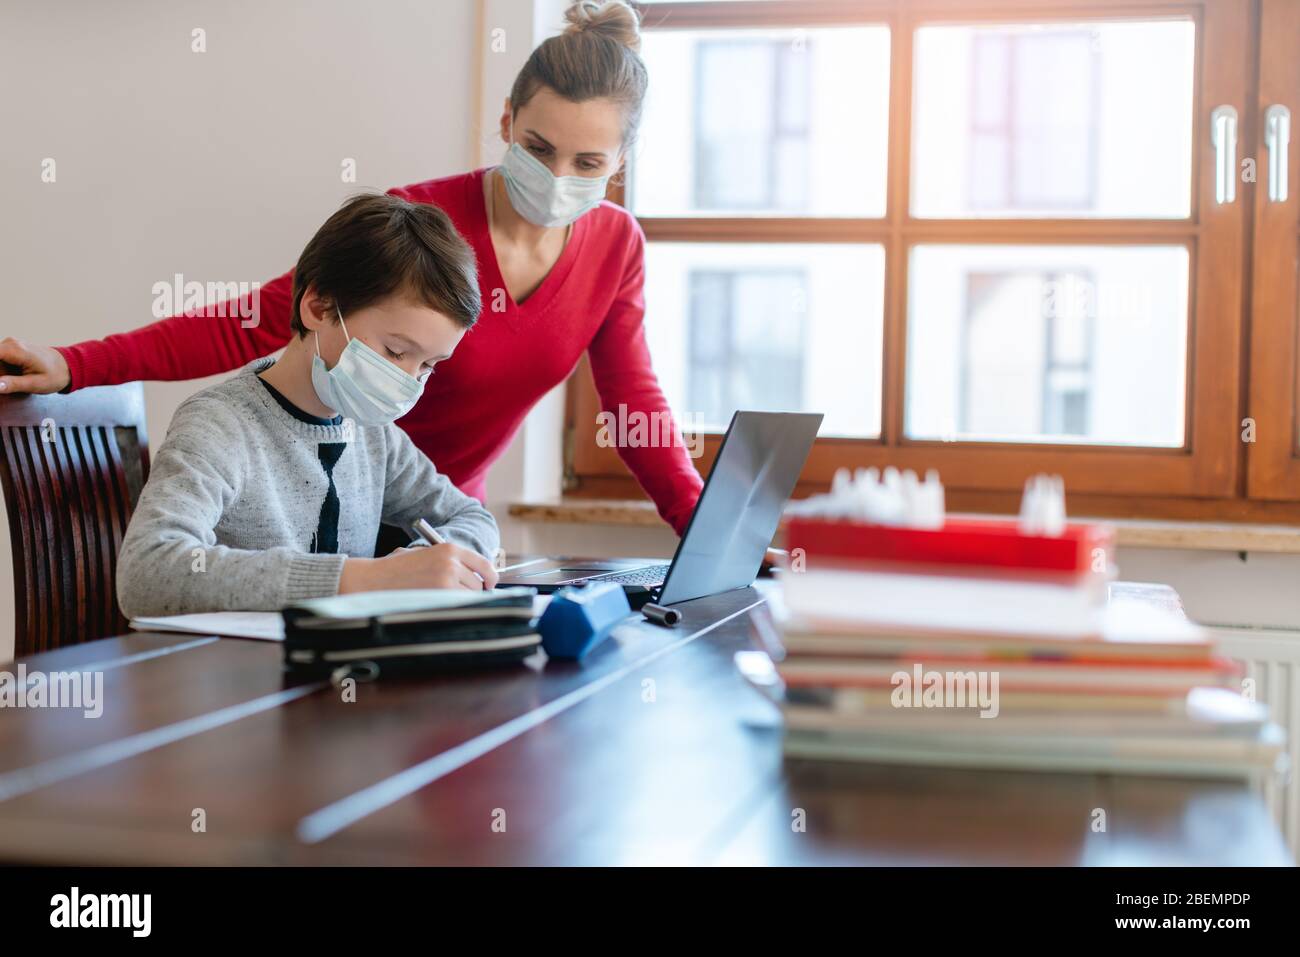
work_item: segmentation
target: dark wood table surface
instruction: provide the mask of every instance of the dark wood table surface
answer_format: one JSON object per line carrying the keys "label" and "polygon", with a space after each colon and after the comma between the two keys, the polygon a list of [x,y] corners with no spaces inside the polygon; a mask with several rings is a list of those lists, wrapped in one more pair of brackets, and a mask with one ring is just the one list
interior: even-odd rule
{"label": "dark wood table surface", "polygon": [[[28,671],[103,670],[104,712],[96,720],[68,710],[0,709],[0,861],[20,863],[215,864],[1167,864],[1248,865],[1293,863],[1260,798],[1236,783],[1106,775],[952,770],[783,760],[774,711],[735,672],[731,656],[749,645],[747,611],[763,600],[760,590],[747,589],[686,603],[684,624],[671,630],[640,622],[624,626],[582,664],[537,660],[502,671],[358,685],[352,703],[329,685],[287,683],[279,643],[140,632],[24,659]],[[1106,810],[1106,831],[1092,829],[1096,808]],[[199,811],[207,830],[195,833]]]}

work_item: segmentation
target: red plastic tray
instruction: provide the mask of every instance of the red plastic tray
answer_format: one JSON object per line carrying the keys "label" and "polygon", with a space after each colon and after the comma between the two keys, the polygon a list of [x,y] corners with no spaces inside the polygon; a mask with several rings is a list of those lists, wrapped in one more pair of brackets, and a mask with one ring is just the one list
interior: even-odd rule
{"label": "red plastic tray", "polygon": [[1097,548],[1105,550],[1107,565],[1113,552],[1114,531],[1109,525],[1069,524],[1060,537],[1022,534],[1015,520],[950,518],[940,530],[887,526],[841,519],[792,518],[786,526],[786,543],[789,550],[802,549],[810,563],[820,559],[833,559],[837,564],[890,563],[1022,570],[1077,575],[1105,571],[1097,568]]}

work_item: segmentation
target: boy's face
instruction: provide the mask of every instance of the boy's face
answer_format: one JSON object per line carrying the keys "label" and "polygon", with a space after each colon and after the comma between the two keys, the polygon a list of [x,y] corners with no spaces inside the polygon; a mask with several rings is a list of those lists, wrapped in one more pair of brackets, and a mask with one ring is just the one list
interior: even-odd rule
{"label": "boy's face", "polygon": [[424,304],[397,295],[343,315],[347,335],[332,307],[309,293],[303,297],[300,313],[304,326],[318,337],[320,355],[328,368],[334,368],[350,337],[359,339],[378,354],[412,376],[422,378],[433,370],[436,363],[450,357],[467,331],[445,315]]}

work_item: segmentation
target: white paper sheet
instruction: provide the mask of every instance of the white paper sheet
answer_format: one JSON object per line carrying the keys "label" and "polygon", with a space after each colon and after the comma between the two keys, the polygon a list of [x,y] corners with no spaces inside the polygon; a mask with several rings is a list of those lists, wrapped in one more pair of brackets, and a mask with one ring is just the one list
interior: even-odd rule
{"label": "white paper sheet", "polygon": [[283,620],[279,612],[216,612],[157,617],[147,617],[132,619],[129,625],[136,630],[151,631],[180,632],[275,641],[282,641],[284,637]]}

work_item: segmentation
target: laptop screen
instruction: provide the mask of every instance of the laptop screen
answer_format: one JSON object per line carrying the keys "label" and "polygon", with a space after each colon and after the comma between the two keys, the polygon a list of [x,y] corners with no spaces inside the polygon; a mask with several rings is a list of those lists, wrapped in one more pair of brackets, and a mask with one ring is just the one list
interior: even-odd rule
{"label": "laptop screen", "polygon": [[796,413],[739,411],[734,414],[696,508],[679,546],[657,602],[672,604],[752,584],[778,526],[783,509],[793,491],[824,417],[818,413]]}

